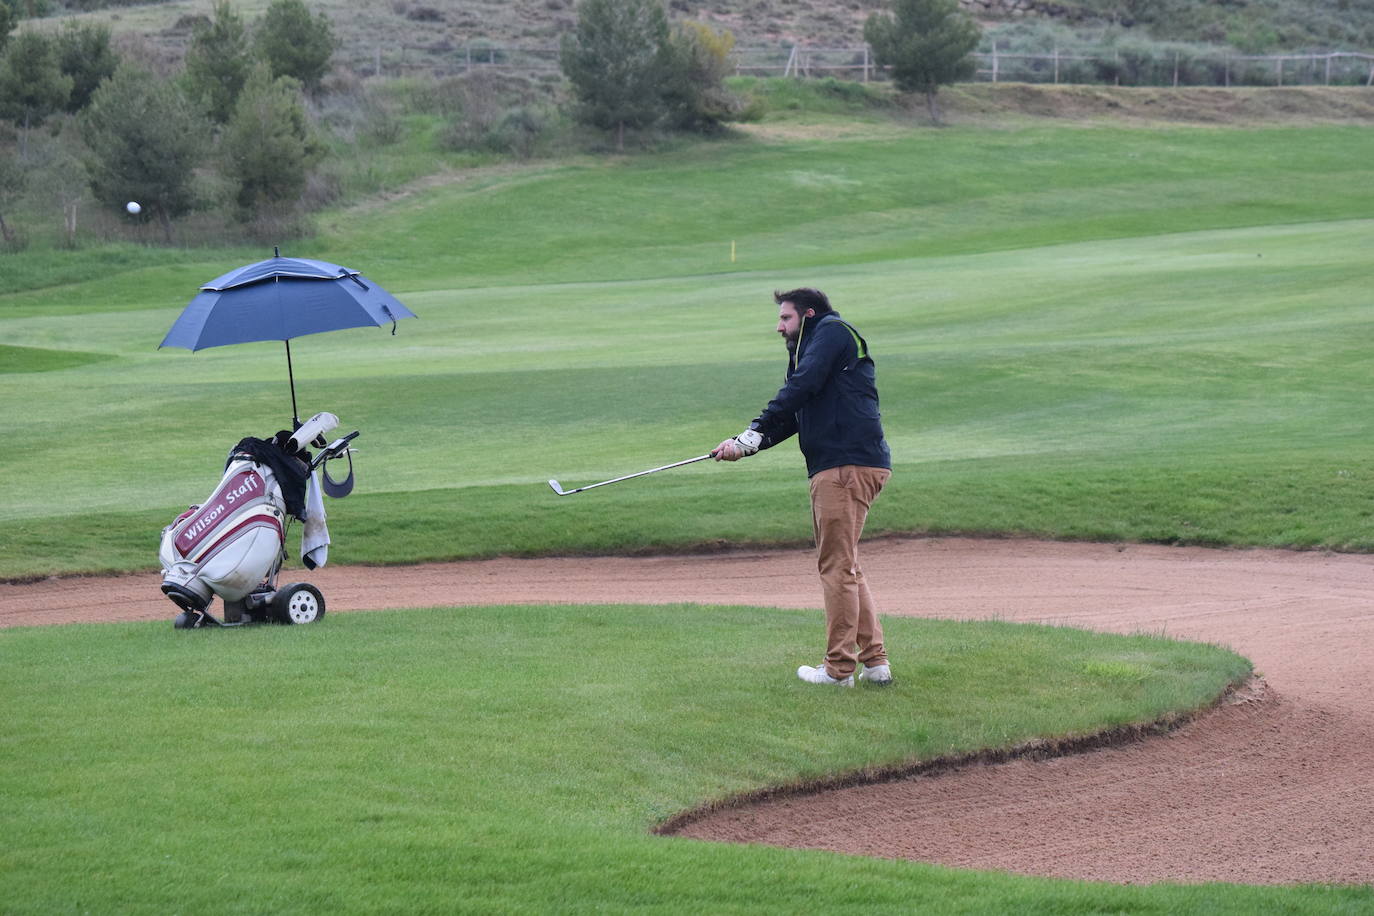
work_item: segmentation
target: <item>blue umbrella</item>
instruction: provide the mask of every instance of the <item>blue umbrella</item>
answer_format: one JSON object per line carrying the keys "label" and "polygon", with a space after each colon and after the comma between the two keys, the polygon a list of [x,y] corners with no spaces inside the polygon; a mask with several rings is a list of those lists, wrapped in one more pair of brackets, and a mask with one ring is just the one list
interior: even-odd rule
{"label": "blue umbrella", "polygon": [[355,271],[328,262],[295,258],[277,257],[240,267],[202,286],[199,294],[187,305],[159,346],[193,350],[257,341],[278,340],[285,341],[292,398],[293,420],[298,423],[290,345],[291,338],[340,329],[393,324],[400,319],[417,316],[391,295]]}

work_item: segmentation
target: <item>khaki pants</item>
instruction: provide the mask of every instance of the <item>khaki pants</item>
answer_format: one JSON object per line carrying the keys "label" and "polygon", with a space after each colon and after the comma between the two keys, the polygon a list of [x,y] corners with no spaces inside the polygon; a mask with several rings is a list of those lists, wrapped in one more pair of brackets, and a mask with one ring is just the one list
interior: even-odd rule
{"label": "khaki pants", "polygon": [[824,595],[827,631],[826,668],[829,676],[842,679],[854,673],[858,663],[870,666],[887,664],[881,625],[858,559],[858,545],[869,509],[892,474],[888,469],[848,465],[819,472],[809,479],[818,567]]}

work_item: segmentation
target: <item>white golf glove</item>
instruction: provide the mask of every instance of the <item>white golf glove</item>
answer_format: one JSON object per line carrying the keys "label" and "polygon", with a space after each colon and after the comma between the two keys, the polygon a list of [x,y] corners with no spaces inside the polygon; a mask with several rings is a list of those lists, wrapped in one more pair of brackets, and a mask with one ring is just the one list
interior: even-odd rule
{"label": "white golf glove", "polygon": [[760,449],[763,439],[762,434],[757,430],[751,428],[746,430],[735,437],[735,441],[743,456],[748,456],[756,454]]}

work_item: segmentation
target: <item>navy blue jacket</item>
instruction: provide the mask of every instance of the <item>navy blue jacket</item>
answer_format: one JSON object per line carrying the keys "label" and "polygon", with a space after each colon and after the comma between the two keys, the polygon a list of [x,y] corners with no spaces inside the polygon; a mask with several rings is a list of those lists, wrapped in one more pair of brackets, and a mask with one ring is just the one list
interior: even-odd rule
{"label": "navy blue jacket", "polygon": [[797,346],[789,361],[784,385],[750,426],[763,434],[762,448],[768,448],[797,433],[809,476],[830,468],[845,465],[891,468],[891,455],[881,427],[874,363],[863,338],[834,311],[802,321]]}

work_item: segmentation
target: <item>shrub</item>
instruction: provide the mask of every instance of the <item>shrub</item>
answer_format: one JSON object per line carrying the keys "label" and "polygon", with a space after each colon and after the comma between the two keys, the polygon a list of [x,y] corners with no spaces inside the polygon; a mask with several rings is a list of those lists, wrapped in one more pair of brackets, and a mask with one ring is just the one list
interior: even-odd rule
{"label": "shrub", "polygon": [[546,111],[539,107],[530,105],[519,105],[495,111],[475,119],[461,118],[450,125],[440,138],[441,145],[449,150],[469,152],[485,152],[527,158],[532,157],[552,131],[553,120]]}
{"label": "shrub", "polygon": [[728,31],[718,32],[706,25],[693,22],[682,22],[673,27],[666,49],[668,62],[663,91],[663,99],[669,126],[679,129],[707,132],[717,129],[722,122],[734,119],[743,108],[743,101],[726,88],[725,81],[732,69],[731,58],[735,37]]}
{"label": "shrub", "polygon": [[539,142],[548,130],[549,118],[539,109],[526,106],[519,106],[506,111],[489,133],[487,142],[492,151],[511,154],[521,158],[528,158],[533,155]]}
{"label": "shrub", "polygon": [[388,146],[399,142],[404,133],[404,124],[395,103],[388,99],[380,98],[375,95],[368,95],[363,102],[364,119],[362,130],[363,137],[372,144],[380,146]]}
{"label": "shrub", "polygon": [[424,6],[415,6],[407,10],[405,14],[406,18],[413,21],[426,22],[440,22],[444,21],[444,16],[442,12],[434,7]]}

